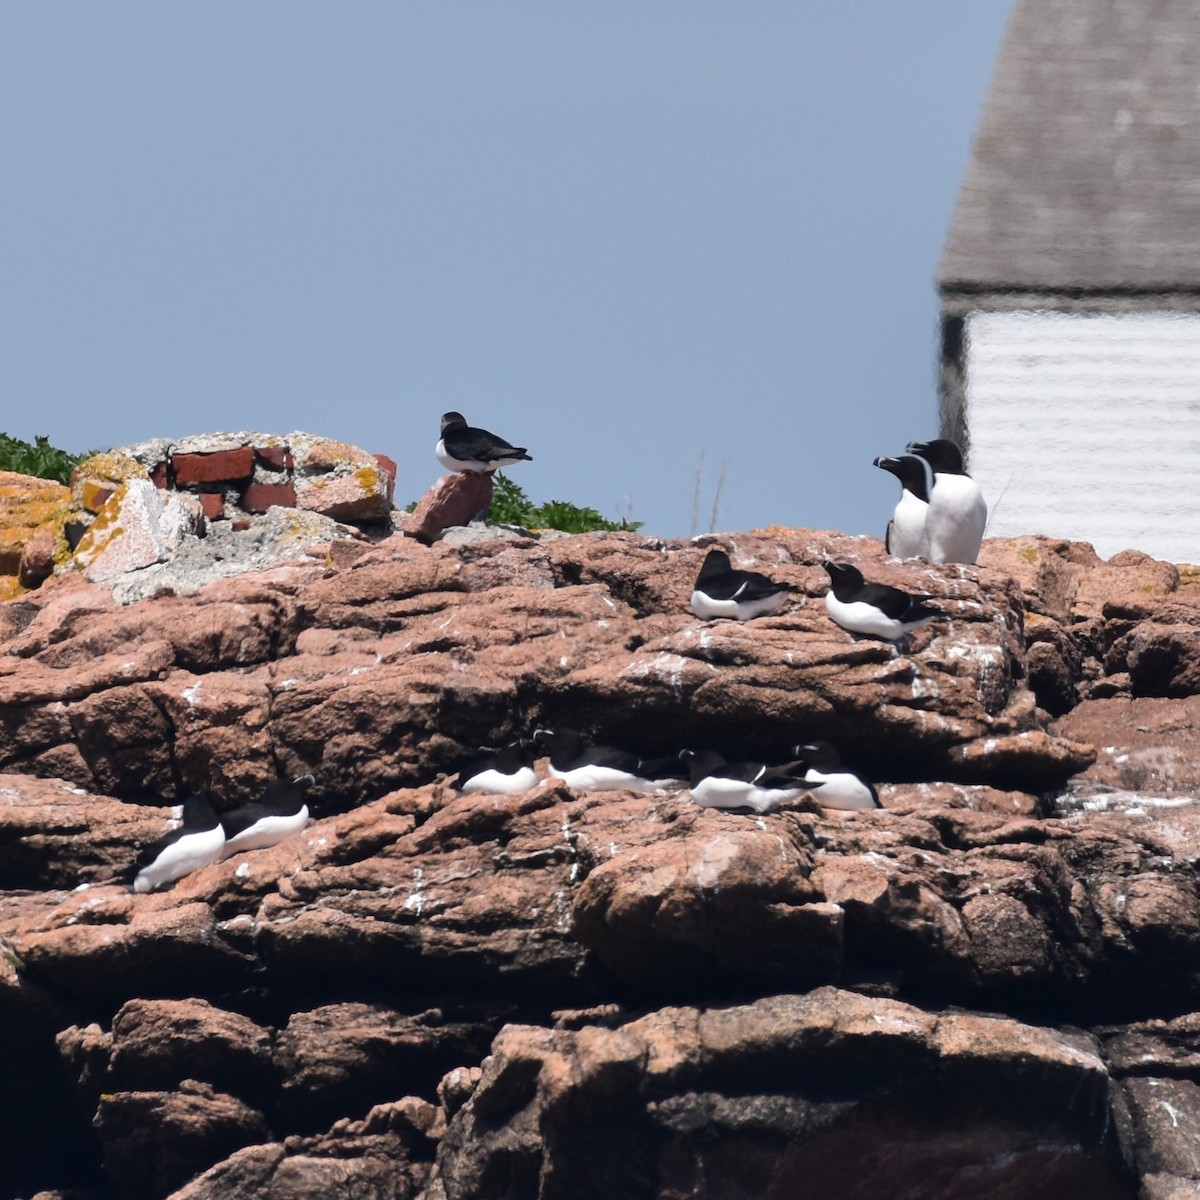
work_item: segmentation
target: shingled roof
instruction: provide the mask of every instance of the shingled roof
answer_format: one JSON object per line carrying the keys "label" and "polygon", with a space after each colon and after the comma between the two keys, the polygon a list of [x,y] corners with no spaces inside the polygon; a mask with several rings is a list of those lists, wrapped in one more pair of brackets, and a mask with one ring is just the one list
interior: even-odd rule
{"label": "shingled roof", "polygon": [[938,273],[942,289],[1125,290],[1200,290],[1200,0],[1019,0],[1009,23]]}

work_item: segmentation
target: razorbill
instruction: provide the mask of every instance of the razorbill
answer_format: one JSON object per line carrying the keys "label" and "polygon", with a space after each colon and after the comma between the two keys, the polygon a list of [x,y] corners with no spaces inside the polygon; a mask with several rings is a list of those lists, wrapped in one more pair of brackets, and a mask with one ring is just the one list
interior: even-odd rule
{"label": "razorbill", "polygon": [[804,765],[804,779],[807,784],[820,786],[816,798],[819,805],[824,808],[847,810],[873,809],[879,806],[878,795],[873,784],[843,766],[839,752],[826,740],[794,746],[791,752],[794,758]]}
{"label": "razorbill", "polygon": [[452,472],[489,473],[521,461],[533,461],[525,448],[517,447],[484,429],[468,426],[463,416],[456,412],[446,412],[441,419],[441,436],[435,447],[436,457],[446,469]]}
{"label": "razorbill", "polygon": [[243,851],[269,847],[304,829],[309,817],[309,810],[304,798],[305,791],[316,782],[313,775],[307,774],[299,777],[277,779],[268,784],[262,800],[234,809],[220,818],[226,837],[223,858]]}
{"label": "razorbill", "polygon": [[571,787],[583,790],[618,790],[623,789],[650,792],[666,789],[679,779],[677,759],[646,760],[618,748],[586,745],[581,735],[571,728],[536,729],[533,738],[535,745],[549,756],[549,770],[551,777],[561,779]]}
{"label": "razorbill", "polygon": [[908,450],[928,462],[933,472],[933,484],[930,492],[926,524],[930,560],[935,563],[976,563],[987,521],[987,505],[978,486],[963,469],[962,455],[957,445],[946,438],[929,441],[908,443]]}
{"label": "razorbill", "polygon": [[528,790],[538,783],[532,764],[533,759],[532,742],[522,738],[510,742],[488,757],[476,761],[465,767],[449,782],[462,794],[484,793],[507,794]]}
{"label": "razorbill", "polygon": [[777,611],[786,601],[790,589],[757,572],[733,569],[728,554],[718,549],[711,549],[706,556],[696,580],[691,598],[691,607],[696,616],[702,619],[731,618],[741,621]]}
{"label": "razorbill", "polygon": [[689,792],[695,802],[704,807],[723,808],[749,808],[758,813],[770,812],[785,801],[820,787],[820,783],[810,784],[803,779],[803,764],[793,762],[774,767],[755,762],[728,763],[715,751],[695,751],[685,749],[679,752],[679,758],[687,764],[689,772]]}
{"label": "razorbill", "polygon": [[207,794],[196,793],[184,799],[182,824],[141,851],[134,864],[132,891],[139,893],[149,892],[219,860],[225,843],[225,832]]}
{"label": "razorbill", "polygon": [[929,497],[924,460],[914,455],[906,455],[901,457],[878,457],[874,459],[874,465],[896,476],[902,485],[902,491],[885,534],[885,543],[888,553],[899,558],[928,557],[929,552],[926,525]]}
{"label": "razorbill", "polygon": [[895,641],[940,614],[902,590],[888,585],[864,582],[861,572],[853,565],[826,560],[823,565],[830,577],[831,586],[825,598],[827,612],[835,623],[850,632]]}

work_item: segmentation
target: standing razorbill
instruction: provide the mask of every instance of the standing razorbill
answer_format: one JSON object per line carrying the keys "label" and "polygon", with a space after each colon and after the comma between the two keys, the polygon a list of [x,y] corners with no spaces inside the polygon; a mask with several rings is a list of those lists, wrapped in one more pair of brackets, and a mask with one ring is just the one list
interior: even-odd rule
{"label": "standing razorbill", "polygon": [[900,457],[876,457],[873,464],[896,476],[902,485],[902,491],[885,534],[885,545],[889,554],[899,558],[928,557],[929,552],[926,525],[929,497],[924,460],[914,454]]}
{"label": "standing razorbill", "polygon": [[305,790],[316,782],[311,773],[293,779],[285,778],[277,779],[268,784],[262,800],[234,809],[220,818],[226,837],[223,858],[243,851],[269,847],[304,829],[309,817],[309,810],[304,798]]}
{"label": "standing razorbill", "polygon": [[819,741],[793,746],[791,754],[805,766],[804,777],[806,783],[818,785],[820,790],[816,794],[817,803],[824,808],[843,810],[859,810],[879,807],[878,795],[872,783],[843,766],[839,752],[830,742]]}
{"label": "standing razorbill", "polygon": [[685,748],[678,755],[688,766],[690,780],[688,790],[695,802],[703,807],[726,808],[749,808],[758,813],[770,812],[780,804],[822,786],[804,781],[802,764],[794,762],[775,767],[755,762],[727,763],[721,755],[711,750],[697,752]]}
{"label": "standing razorbill", "polygon": [[851,633],[871,636],[896,641],[940,614],[903,590],[888,585],[865,582],[860,571],[852,565],[825,560],[823,565],[831,580],[831,587],[825,598],[827,612],[834,622]]}
{"label": "standing razorbill", "polygon": [[532,765],[533,759],[532,744],[529,740],[521,738],[508,743],[490,756],[466,766],[450,783],[462,794],[486,793],[495,794],[509,794],[534,788],[538,781]]}
{"label": "standing razorbill", "polygon": [[696,580],[691,598],[691,607],[696,616],[702,619],[731,618],[741,621],[777,611],[786,601],[790,589],[757,572],[734,569],[726,552],[713,548],[708,552]]}
{"label": "standing razorbill", "polygon": [[521,461],[533,461],[525,448],[517,447],[484,429],[468,426],[462,415],[456,412],[446,412],[441,419],[441,436],[435,447],[435,454],[444,467],[451,472],[489,473]]}
{"label": "standing razorbill", "polygon": [[645,760],[629,752],[617,748],[602,746],[587,746],[579,733],[572,728],[536,729],[533,740],[536,746],[548,754],[550,775],[582,790],[615,790],[626,789],[647,792],[662,790],[678,780],[677,760]]}
{"label": "standing razorbill", "polygon": [[135,862],[132,890],[138,893],[149,892],[219,860],[225,843],[225,833],[207,794],[196,793],[184,799],[182,825],[140,851]]}
{"label": "standing razorbill", "polygon": [[930,493],[926,524],[930,560],[935,563],[961,563],[974,564],[977,560],[987,521],[987,505],[978,486],[964,470],[961,452],[955,443],[945,438],[908,444],[907,450],[928,462],[933,472],[933,485]]}

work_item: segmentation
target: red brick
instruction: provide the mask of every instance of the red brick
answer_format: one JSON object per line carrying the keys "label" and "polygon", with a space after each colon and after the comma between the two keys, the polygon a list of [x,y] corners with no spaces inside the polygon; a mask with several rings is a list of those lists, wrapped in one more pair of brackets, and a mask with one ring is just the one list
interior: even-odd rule
{"label": "red brick", "polygon": [[289,446],[280,445],[261,447],[254,447],[254,454],[260,464],[272,470],[285,471],[291,471],[294,467],[294,459]]}
{"label": "red brick", "polygon": [[251,447],[243,447],[236,450],[191,454],[179,454],[172,456],[172,465],[177,486],[194,484],[241,481],[250,477],[253,471],[254,453]]}
{"label": "red brick", "polygon": [[169,472],[169,466],[168,462],[164,460],[156,464],[150,474],[150,478],[157,488],[162,489],[166,489],[170,487]]}
{"label": "red brick", "polygon": [[270,506],[296,507],[296,495],[294,483],[288,482],[271,484],[253,483],[243,493],[241,505],[244,510],[251,513],[265,513]]}
{"label": "red brick", "polygon": [[224,496],[220,493],[202,492],[198,496],[202,511],[208,520],[217,520],[224,517]]}
{"label": "red brick", "polygon": [[374,456],[379,465],[387,474],[389,478],[389,484],[387,490],[387,496],[389,501],[393,500],[395,487],[397,476],[397,465],[393,459],[387,455],[375,454]]}
{"label": "red brick", "polygon": [[240,518],[232,521],[231,527],[234,532],[241,532],[250,529],[252,523],[249,518]]}

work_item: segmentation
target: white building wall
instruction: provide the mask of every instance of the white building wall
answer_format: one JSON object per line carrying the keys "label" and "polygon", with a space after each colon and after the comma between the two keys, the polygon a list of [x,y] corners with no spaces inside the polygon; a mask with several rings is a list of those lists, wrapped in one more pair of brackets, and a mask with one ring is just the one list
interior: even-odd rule
{"label": "white building wall", "polygon": [[966,420],[970,441],[970,473],[980,484],[990,508],[987,536],[1041,533],[1090,541],[1104,558],[1129,547],[1175,562],[1200,562],[1200,316],[1162,312],[1113,315],[1077,315],[1048,312],[971,313],[966,320]]}

